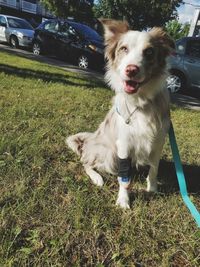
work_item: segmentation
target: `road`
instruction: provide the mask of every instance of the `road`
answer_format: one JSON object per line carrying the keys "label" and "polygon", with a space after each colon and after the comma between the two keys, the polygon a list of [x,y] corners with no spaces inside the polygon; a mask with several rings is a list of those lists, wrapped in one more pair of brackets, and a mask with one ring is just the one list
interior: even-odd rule
{"label": "road", "polygon": [[[75,72],[90,78],[96,79],[103,82],[104,78],[102,73],[91,70],[85,70],[78,68],[78,67],[63,61],[59,60],[58,59],[54,57],[44,56],[43,55],[37,56],[35,55],[31,52],[27,50],[23,49],[14,49],[4,44],[0,44],[0,51],[4,51],[30,59],[34,60],[54,66],[63,69],[67,71]],[[179,106],[186,108],[200,111],[200,100],[196,98],[189,96],[179,94],[175,94],[171,95],[171,102]]]}
{"label": "road", "polygon": [[102,81],[103,79],[103,74],[99,72],[91,70],[87,70],[81,69],[79,67],[66,62],[67,61],[62,61],[56,58],[57,57],[40,55],[38,56],[33,54],[31,51],[23,49],[14,49],[9,46],[5,44],[0,43],[0,51],[4,51],[23,57],[34,60],[44,63],[61,68],[67,71],[76,72],[74,73],[79,73],[82,75],[94,78]]}

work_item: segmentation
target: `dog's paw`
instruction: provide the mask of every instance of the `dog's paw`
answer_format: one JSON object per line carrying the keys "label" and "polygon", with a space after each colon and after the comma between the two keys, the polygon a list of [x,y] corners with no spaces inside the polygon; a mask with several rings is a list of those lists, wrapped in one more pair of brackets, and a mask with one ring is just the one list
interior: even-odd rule
{"label": "dog's paw", "polygon": [[98,174],[96,174],[91,177],[93,183],[98,186],[101,187],[102,187],[104,183],[103,178]]}
{"label": "dog's paw", "polygon": [[155,185],[150,185],[152,186],[148,185],[146,191],[150,193],[156,193],[158,191],[157,188],[157,184]]}
{"label": "dog's paw", "polygon": [[100,187],[102,187],[104,183],[103,179],[100,174],[99,174],[94,170],[90,167],[85,167],[85,170],[87,174],[91,179],[94,184]]}
{"label": "dog's paw", "polygon": [[130,209],[129,200],[130,199],[118,197],[117,202],[116,200],[116,205],[124,209]]}

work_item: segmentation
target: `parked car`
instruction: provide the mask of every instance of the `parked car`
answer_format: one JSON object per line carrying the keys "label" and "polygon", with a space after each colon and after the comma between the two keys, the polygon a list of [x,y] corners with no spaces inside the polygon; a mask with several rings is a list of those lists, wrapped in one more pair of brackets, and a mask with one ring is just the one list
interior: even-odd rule
{"label": "parked car", "polygon": [[103,40],[101,36],[94,30],[86,25],[67,20],[52,19],[54,20],[48,20],[39,25],[36,29],[33,41],[33,53],[37,55],[44,53],[53,54],[58,56],[63,59],[67,59],[76,63],[80,67],[86,69],[90,66],[102,66],[104,63],[104,49]]}
{"label": "parked car", "polygon": [[196,88],[200,88],[200,37],[184,37],[176,42],[176,53],[170,57],[170,75],[167,79],[167,85],[169,90],[173,93],[186,90],[193,87]]}
{"label": "parked car", "polygon": [[26,20],[16,17],[0,14],[0,42],[6,42],[10,44],[13,48],[16,48],[20,46],[27,47],[31,46],[33,37],[34,35],[34,30],[33,28]]}

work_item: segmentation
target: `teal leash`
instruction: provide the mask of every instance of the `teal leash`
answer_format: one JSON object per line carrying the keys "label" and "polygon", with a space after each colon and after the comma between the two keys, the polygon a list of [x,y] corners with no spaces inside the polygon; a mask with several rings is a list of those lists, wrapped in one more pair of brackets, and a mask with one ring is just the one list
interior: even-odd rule
{"label": "teal leash", "polygon": [[175,166],[176,172],[180,190],[181,195],[185,204],[190,211],[198,226],[199,228],[200,226],[200,214],[191,200],[188,195],[186,183],[184,174],[183,170],[179,153],[177,144],[173,127],[172,122],[171,123],[171,124],[169,132],[169,138],[172,152]]}
{"label": "teal leash", "polygon": [[[199,228],[200,228],[200,214],[191,200],[188,195],[186,183],[184,174],[182,166],[178,148],[177,144],[173,127],[172,122],[171,123],[169,131],[169,138],[172,152],[175,166],[176,172],[177,177],[181,195],[184,202],[187,207],[190,211]],[[116,109],[117,113],[120,115],[121,115],[119,111],[118,105],[117,104]],[[128,178],[124,178],[122,179],[126,179]]]}

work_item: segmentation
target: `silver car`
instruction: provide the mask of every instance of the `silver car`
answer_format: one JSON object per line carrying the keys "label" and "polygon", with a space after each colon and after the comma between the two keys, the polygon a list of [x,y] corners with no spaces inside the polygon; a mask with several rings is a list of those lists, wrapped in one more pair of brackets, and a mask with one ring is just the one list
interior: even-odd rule
{"label": "silver car", "polygon": [[[168,89],[173,93],[180,91],[186,91],[191,88],[200,89],[200,37],[184,37],[176,42],[176,53],[170,57],[169,64],[170,62],[170,71],[171,75],[167,79]],[[197,90],[196,91],[198,94]]]}
{"label": "silver car", "polygon": [[0,14],[0,42],[6,42],[10,44],[13,48],[16,48],[20,46],[27,47],[31,46],[33,37],[34,35],[34,30],[32,26],[25,20],[17,17],[9,16]]}

